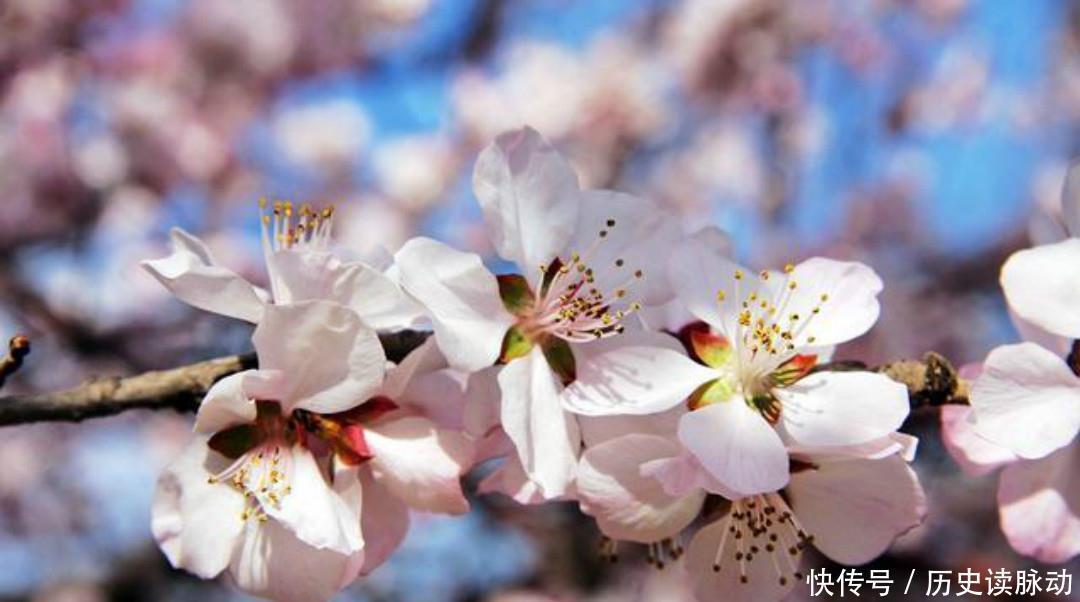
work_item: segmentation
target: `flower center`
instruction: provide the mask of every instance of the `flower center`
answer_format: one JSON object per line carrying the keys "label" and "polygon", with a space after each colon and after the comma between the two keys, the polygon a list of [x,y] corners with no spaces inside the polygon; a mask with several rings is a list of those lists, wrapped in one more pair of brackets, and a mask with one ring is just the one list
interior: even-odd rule
{"label": "flower center", "polygon": [[[685,552],[679,536],[671,537],[654,542],[645,544],[647,548],[647,563],[658,570],[663,570],[669,562],[673,563],[681,559]],[[599,548],[600,557],[612,564],[617,564],[619,557],[618,549],[620,542],[602,535]]]}
{"label": "flower center", "polygon": [[268,520],[267,508],[281,509],[281,500],[292,492],[288,477],[290,472],[282,458],[292,458],[289,454],[282,455],[281,451],[282,445],[278,442],[260,446],[245,454],[228,468],[209,479],[210,484],[227,483],[245,496],[245,506],[239,518],[244,521],[251,519],[261,522]]}
{"label": "flower center", "polygon": [[274,251],[291,250],[325,250],[330,245],[335,209],[332,205],[320,210],[316,210],[305,204],[301,205],[294,223],[294,204],[287,201],[276,201],[271,204],[262,198],[259,203],[264,250],[269,254]]}
{"label": "flower center", "polygon": [[724,334],[735,344],[743,363],[763,365],[759,372],[769,372],[797,354],[796,348],[815,345],[816,339],[808,330],[815,317],[820,314],[822,307],[829,299],[829,294],[822,294],[811,302],[808,315],[800,314],[797,309],[792,310],[791,305],[806,306],[805,300],[800,298],[800,283],[795,278],[795,265],[789,264],[784,268],[782,277],[767,270],[760,271],[758,284],[748,283],[744,272],[736,270],[733,275],[732,293],[734,298],[729,299],[727,290],[717,291],[716,299],[723,311],[732,312],[724,305],[737,302],[734,324],[726,324]]}
{"label": "flower center", "polygon": [[290,479],[292,454],[282,450],[291,447],[295,437],[292,420],[281,416],[279,403],[259,401],[257,405],[257,417],[254,424],[240,425],[215,434],[210,440],[209,447],[235,460],[228,467],[207,479],[210,484],[228,484],[244,496],[245,505],[239,519],[245,522],[250,519],[264,522],[268,519],[267,508],[280,509],[282,500],[291,493]]}
{"label": "flower center", "polygon": [[374,454],[367,444],[364,434],[365,425],[396,409],[397,405],[387,398],[377,397],[343,413],[324,415],[298,409],[287,416],[282,414],[280,403],[272,401],[256,401],[257,415],[254,423],[235,426],[214,434],[208,442],[210,448],[233,461],[228,467],[207,479],[210,484],[226,484],[244,495],[245,505],[240,517],[245,522],[250,519],[264,522],[269,519],[267,509],[280,510],[282,501],[292,490],[290,479],[293,469],[293,446],[301,444],[306,452],[324,458],[333,455],[335,459],[348,465],[359,465],[372,459]]}
{"label": "flower center", "polygon": [[[813,543],[814,537],[806,532],[785,500],[777,492],[750,497],[733,502],[730,512],[723,520],[723,533],[714,558],[713,570],[718,573],[724,570],[738,570],[742,584],[749,583],[748,566],[754,562],[770,562],[781,586],[787,585],[791,577],[798,581],[804,578],[799,571],[799,564],[804,548]],[[733,547],[735,568],[725,567],[723,563],[729,545]]]}
{"label": "flower center", "polygon": [[[529,311],[522,315],[519,327],[529,338],[550,334],[571,342],[579,342],[602,338],[621,333],[624,329],[622,322],[626,317],[640,309],[640,302],[628,300],[631,287],[645,276],[642,269],[628,267],[624,259],[618,258],[605,265],[592,265],[590,259],[616,225],[615,219],[608,219],[590,247],[583,252],[571,252],[567,258],[557,257],[549,264],[539,266],[543,280]],[[602,281],[615,283],[602,288],[596,284],[599,276]]]}
{"label": "flower center", "polygon": [[785,359],[783,363],[775,367],[757,362],[750,361],[736,352],[726,337],[712,332],[705,323],[695,323],[685,328],[680,334],[680,338],[696,360],[716,370],[717,378],[701,386],[690,397],[689,406],[692,411],[713,403],[726,401],[735,396],[741,397],[749,407],[761,414],[771,425],[779,421],[784,406],[774,393],[775,389],[790,386],[809,373],[816,364],[816,355],[796,355]]}

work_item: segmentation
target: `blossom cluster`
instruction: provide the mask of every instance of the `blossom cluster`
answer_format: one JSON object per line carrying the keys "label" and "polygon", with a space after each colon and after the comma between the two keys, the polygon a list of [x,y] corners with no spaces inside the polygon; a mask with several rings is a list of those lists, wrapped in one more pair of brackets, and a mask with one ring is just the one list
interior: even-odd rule
{"label": "blossom cluster", "polygon": [[[253,323],[258,368],[217,382],[199,408],[193,442],[160,479],[152,518],[154,536],[172,564],[209,579],[225,572],[242,590],[276,600],[323,600],[384,562],[404,539],[411,510],[458,515],[469,509],[459,478],[480,464],[498,466],[479,483],[478,494],[502,493],[523,504],[575,500],[605,536],[604,552],[613,556],[627,543],[646,545],[656,567],[681,562],[698,599],[779,600],[805,578],[803,554],[810,546],[837,563],[856,565],[870,561],[925,518],[926,497],[910,464],[918,441],[899,430],[909,413],[908,389],[881,373],[833,369],[830,359],[836,346],[866,334],[879,318],[882,281],[868,265],[817,257],[775,269],[750,269],[734,261],[726,234],[712,227],[688,232],[678,218],[653,202],[620,192],[582,188],[571,165],[534,130],[526,128],[501,133],[477,158],[472,184],[491,244],[509,271],[494,274],[478,256],[427,237],[414,238],[381,262],[342,259],[331,245],[333,210],[263,202],[261,218],[269,291],[251,284],[217,261],[201,241],[177,229],[171,256],[144,265],[164,286],[193,306]],[[974,430],[1024,458],[1066,462],[1077,430],[1076,378],[1052,353],[1030,344],[993,353],[973,394]],[[1075,339],[1075,305],[1058,293],[1072,291],[1066,254],[1080,249],[1070,239],[1048,250],[1056,269],[1031,280],[1033,256],[1019,254],[1005,268],[1005,282],[1022,281],[1011,301],[1019,314],[1033,322],[1050,313],[1069,319],[1036,324]],[[398,363],[388,361],[377,332],[429,328],[432,336]],[[1076,532],[1057,529],[1059,542],[1077,543]],[[1077,552],[1055,548],[1057,559]],[[1024,464],[1025,474],[1045,474]]]}

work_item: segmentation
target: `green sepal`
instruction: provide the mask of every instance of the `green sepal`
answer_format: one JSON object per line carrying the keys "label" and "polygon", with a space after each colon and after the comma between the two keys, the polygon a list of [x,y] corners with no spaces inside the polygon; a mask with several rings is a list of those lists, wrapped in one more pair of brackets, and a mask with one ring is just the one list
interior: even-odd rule
{"label": "green sepal", "polygon": [[733,386],[725,380],[718,378],[705,383],[699,386],[690,396],[688,402],[688,407],[692,410],[700,409],[710,404],[722,402],[729,400],[735,393]]}
{"label": "green sepal", "polygon": [[560,378],[564,387],[576,380],[576,361],[569,343],[561,338],[549,337],[541,346],[542,351],[550,367]]}
{"label": "green sepal", "polygon": [[532,309],[534,302],[534,297],[527,280],[520,274],[505,274],[496,276],[498,284],[500,297],[507,311],[517,316],[521,316],[527,313]]}
{"label": "green sepal", "polygon": [[207,444],[211,449],[230,459],[237,459],[261,443],[263,438],[261,431],[253,424],[242,424],[219,432],[210,437]]}
{"label": "green sepal", "polygon": [[499,363],[504,364],[527,355],[531,352],[534,344],[518,327],[514,326],[508,330],[503,340],[502,349],[499,359]]}

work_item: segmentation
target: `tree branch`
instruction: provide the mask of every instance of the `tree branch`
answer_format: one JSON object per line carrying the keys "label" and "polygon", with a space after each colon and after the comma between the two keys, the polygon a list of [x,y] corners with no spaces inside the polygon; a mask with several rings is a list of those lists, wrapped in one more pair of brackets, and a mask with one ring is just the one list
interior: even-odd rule
{"label": "tree branch", "polygon": [[164,371],[149,372],[132,377],[95,379],[68,390],[54,393],[0,398],[0,426],[45,421],[79,421],[89,418],[104,417],[135,409],[171,409],[179,411],[193,411],[213,384],[227,376],[256,366],[254,353],[220,358]]}
{"label": "tree branch", "polygon": [[954,366],[943,356],[935,352],[928,352],[919,360],[902,360],[875,367],[869,367],[864,363],[856,361],[841,361],[825,363],[817,367],[814,371],[871,371],[881,373],[908,387],[911,409],[952,404],[968,404],[969,383],[960,377]]}
{"label": "tree branch", "polygon": [[[212,385],[226,376],[257,367],[256,355],[250,353],[219,358],[163,371],[155,371],[124,378],[95,379],[68,390],[54,393],[0,397],[0,426],[49,421],[81,421],[85,419],[109,416],[135,409],[170,409],[183,412],[193,412]],[[380,335],[388,359],[397,363],[426,340],[428,333],[415,331],[402,331],[395,333]]]}
{"label": "tree branch", "polygon": [[[218,358],[168,370],[149,372],[129,377],[96,379],[64,391],[53,393],[0,397],[0,426],[51,421],[76,421],[114,415],[133,409],[172,410],[183,412],[193,412],[212,385],[226,376],[257,367],[257,360],[253,353]],[[967,384],[959,378],[951,364],[940,355],[930,352],[921,360],[899,361],[871,369],[859,362],[831,362],[820,366],[815,370],[871,370],[885,374],[907,386],[911,395],[912,408],[942,405],[948,403],[967,403]],[[397,363],[427,339],[430,333],[406,330],[394,333],[380,335],[388,359]]]}

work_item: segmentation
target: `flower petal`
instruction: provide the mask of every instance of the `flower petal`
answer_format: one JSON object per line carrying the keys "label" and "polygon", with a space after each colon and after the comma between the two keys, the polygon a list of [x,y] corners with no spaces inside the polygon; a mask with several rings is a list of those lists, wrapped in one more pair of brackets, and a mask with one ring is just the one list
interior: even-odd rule
{"label": "flower petal", "polygon": [[1080,430],[1080,379],[1073,374],[1063,359],[1031,342],[999,347],[990,353],[985,363],[982,375],[976,380],[971,393],[971,401],[977,434],[1012,451],[1020,457],[1032,459],[1042,457],[1071,442]]}
{"label": "flower petal", "polygon": [[[595,287],[602,291],[610,291],[623,285],[628,291],[628,296],[647,305],[655,305],[669,301],[675,297],[666,270],[672,247],[684,237],[682,228],[675,216],[649,200],[609,190],[587,190],[580,193],[580,208],[576,231],[567,248],[582,254],[592,248],[586,259],[589,266],[594,268]],[[643,279],[635,279],[634,272],[641,269]],[[605,231],[604,239],[597,241],[600,231]],[[616,260],[623,260],[618,266]]]}
{"label": "flower petal", "polygon": [[238,546],[231,560],[229,574],[239,588],[252,595],[280,602],[325,602],[356,578],[363,563],[363,551],[345,555],[329,550],[316,549],[303,542],[284,526],[272,520],[260,524],[256,523],[249,526],[242,544]]}
{"label": "flower petal", "polygon": [[201,240],[181,229],[173,229],[171,233],[172,254],[162,259],[145,261],[141,264],[145,269],[182,301],[203,310],[255,323],[260,319],[264,303],[259,290],[234,272],[217,264],[209,250]]}
{"label": "flower petal", "polygon": [[281,250],[273,253],[267,259],[276,304],[285,304],[308,300],[330,300],[346,305],[358,313],[366,325],[377,330],[395,330],[409,327],[421,317],[422,309],[416,302],[408,297],[394,281],[375,268],[361,262],[345,263],[328,251]]}
{"label": "flower petal", "polygon": [[579,416],[578,420],[583,441],[586,447],[592,447],[611,439],[634,433],[650,434],[673,440],[677,435],[680,418],[689,411],[685,406],[678,406],[667,411],[655,414],[645,415],[617,415],[597,417],[589,416]]}
{"label": "flower petal", "polygon": [[402,287],[425,307],[433,324],[435,339],[452,367],[471,372],[493,365],[499,356],[505,334],[514,322],[514,317],[506,311],[500,298],[496,277],[485,268],[477,255],[458,251],[446,245],[427,238],[415,238],[404,245],[395,257],[401,273]]}
{"label": "flower petal", "polygon": [[534,481],[530,480],[524,469],[518,456],[514,454],[506,458],[504,463],[479,483],[477,487],[477,493],[485,495],[495,493],[500,493],[523,505],[533,505],[543,503],[547,501],[540,487]]}
{"label": "flower petal", "polygon": [[213,579],[226,568],[246,523],[240,518],[245,505],[244,496],[227,485],[208,483],[211,473],[225,468],[228,462],[210,450],[204,437],[197,437],[162,474],[158,481],[153,503],[151,530],[156,541],[173,566],[186,570],[204,579]]}
{"label": "flower petal", "polygon": [[388,368],[383,384],[379,394],[394,400],[398,400],[403,395],[414,379],[420,375],[445,368],[447,364],[445,359],[433,338],[429,337],[420,346],[413,350],[398,364]]}
{"label": "flower petal", "polygon": [[642,464],[653,460],[678,456],[681,447],[669,440],[651,435],[633,434],[609,441],[587,450],[582,456],[577,475],[577,494],[583,512],[595,518],[601,531],[610,538],[643,543],[651,543],[675,536],[685,528],[698,516],[705,499],[705,491],[700,489],[689,492],[684,497],[674,497],[665,492],[660,482],[653,478],[641,474]]}
{"label": "flower petal", "polygon": [[313,454],[301,445],[297,444],[282,451],[282,472],[285,480],[291,488],[290,492],[282,496],[279,507],[264,506],[264,510],[275,520],[281,522],[304,543],[318,549],[328,549],[347,555],[361,550],[364,546],[360,525],[361,508],[360,489],[355,468],[338,467],[333,486],[328,483]]}
{"label": "flower petal", "polygon": [[580,447],[580,436],[576,417],[563,411],[557,378],[548,365],[540,348],[536,347],[526,356],[511,362],[502,369],[497,378],[501,393],[501,419],[504,430],[513,442],[526,473],[540,486],[547,497],[552,498],[564,495],[572,481]]}
{"label": "flower petal", "polygon": [[863,564],[884,553],[896,538],[921,523],[926,513],[926,499],[917,477],[900,455],[894,455],[880,460],[845,460],[820,462],[813,468],[793,473],[787,491],[792,509],[806,531],[814,536],[814,546],[838,563],[853,565]]}
{"label": "flower petal", "polygon": [[[870,267],[858,262],[839,261],[823,258],[812,258],[795,266],[788,284],[796,284],[784,313],[788,315],[797,315],[806,324],[801,324],[794,340],[795,347],[835,345],[851,340],[867,332],[876,322],[880,313],[880,306],[877,297],[884,287],[881,279]],[[819,308],[819,313],[815,314],[814,310]]]}
{"label": "flower petal", "polygon": [[563,405],[568,411],[591,416],[618,414],[651,414],[667,410],[685,401],[690,394],[702,384],[718,377],[718,372],[690,359],[684,351],[671,349],[678,344],[671,336],[659,335],[670,340],[673,344],[662,347],[628,334],[614,338],[603,352],[586,354],[577,366],[577,379],[562,393]]}
{"label": "flower petal", "polygon": [[910,411],[907,388],[883,375],[869,372],[820,372],[809,375],[788,388],[773,390],[783,404],[782,421],[785,432],[797,443],[806,446],[846,446],[866,443],[886,436],[900,427]]}
{"label": "flower petal", "polygon": [[431,421],[418,417],[406,417],[365,428],[365,437],[369,447],[375,453],[370,466],[376,481],[413,508],[422,511],[457,514],[467,512],[469,506],[460,487],[460,476],[471,466],[472,446],[460,433],[437,429]]}
{"label": "flower petal", "polygon": [[642,476],[656,479],[668,495],[681,497],[693,491],[702,490],[708,493],[718,495],[730,500],[742,497],[741,493],[733,491],[715,479],[701,464],[695,455],[687,450],[680,447],[679,456],[654,460],[644,463],[641,467]]}
{"label": "flower petal", "polygon": [[471,438],[477,440],[484,438],[501,425],[501,394],[497,377],[503,366],[494,366],[469,374],[466,387],[463,420],[464,431]]}
{"label": "flower petal", "polygon": [[254,423],[257,414],[255,402],[245,392],[245,380],[256,372],[249,370],[223,378],[212,386],[199,406],[196,416],[194,430],[199,433],[210,435],[220,432],[236,425]]}
{"label": "flower petal", "polygon": [[1015,252],[1004,264],[1001,274],[1001,284],[1011,310],[1025,320],[1046,331],[1072,339],[1080,338],[1080,239],[1072,238],[1060,242]]}
{"label": "flower petal", "polygon": [[362,469],[360,475],[363,493],[363,510],[361,526],[365,542],[364,553],[364,565],[360,573],[366,575],[380,566],[396,551],[407,535],[410,519],[408,507],[387,488],[377,482],[368,470]]}
{"label": "flower petal", "polygon": [[1021,462],[1008,466],[1002,473],[998,494],[1002,528],[1012,547],[1020,553],[1033,557],[1043,563],[1064,563],[1080,554],[1080,444],[1075,443],[1039,460]]}
{"label": "flower petal", "polygon": [[253,334],[253,342],[258,355],[261,371],[279,371],[284,378],[287,391],[281,400],[285,414],[297,407],[320,413],[333,413],[347,410],[369,399],[382,384],[386,362],[382,346],[374,331],[365,326],[356,313],[337,303],[326,301],[306,301],[284,306],[268,306],[262,321]]}
{"label": "flower petal", "polygon": [[345,292],[342,283],[343,264],[332,252],[321,250],[293,249],[275,250],[266,255],[266,263],[275,304],[283,305],[305,300],[339,300],[334,296]]}
{"label": "flower petal", "polygon": [[[1014,311],[1009,310],[1009,316],[1022,341],[1034,343],[1058,354],[1065,358],[1071,349],[1072,340],[1049,332],[1023,319]],[[981,374],[982,365],[978,363],[978,369]]]}
{"label": "flower petal", "polygon": [[478,156],[473,175],[473,186],[493,245],[501,257],[518,265],[533,284],[539,277],[539,266],[549,263],[561,253],[573,234],[578,219],[579,191],[577,177],[571,166],[533,129],[527,127],[501,134]]}
{"label": "flower petal", "polygon": [[465,417],[467,404],[471,401],[468,397],[469,376],[459,371],[448,368],[420,375],[413,379],[405,393],[399,398],[399,403],[431,420],[440,428],[461,431],[465,431]]}
{"label": "flower petal", "polygon": [[943,442],[952,457],[969,476],[979,476],[990,472],[999,467],[1017,461],[1017,456],[1009,450],[978,435],[975,431],[971,416],[972,410],[971,406],[945,405],[940,408],[940,417]]}
{"label": "flower petal", "polygon": [[819,458],[840,459],[879,459],[898,454],[908,462],[914,461],[919,442],[918,438],[904,433],[892,432],[885,436],[862,443],[851,445],[822,447],[818,446],[811,446],[787,443],[788,453],[794,457],[812,455]]}
{"label": "flower petal", "polygon": [[[766,558],[759,556],[749,563],[736,560],[738,549],[732,537],[724,537],[729,525],[727,520],[721,519],[702,528],[694,536],[687,550],[686,567],[698,600],[722,600],[726,602],[779,602],[795,587],[795,580],[789,578],[781,585],[776,567]],[[724,547],[718,555],[722,542]],[[714,570],[718,563],[720,571]]]}
{"label": "flower petal", "polygon": [[[429,337],[422,345],[407,356],[401,364],[388,370],[386,382],[382,393],[407,411],[417,413],[433,421],[440,428],[463,431],[465,427],[467,405],[473,401],[469,389],[472,375],[447,367],[446,361],[433,338]],[[492,377],[493,400],[492,405],[496,414],[498,401],[497,387]]]}
{"label": "flower petal", "polygon": [[[723,333],[734,334],[738,316],[738,302],[735,287],[735,274],[740,271],[748,276],[739,282],[739,293],[744,297],[755,291],[758,284],[752,273],[728,258],[730,246],[719,244],[716,235],[707,229],[688,238],[674,248],[669,260],[668,272],[670,281],[685,308],[698,319],[704,321]],[[724,301],[718,301],[718,295],[723,292]]]}
{"label": "flower petal", "polygon": [[677,298],[669,302],[654,306],[644,305],[637,314],[639,319],[646,328],[657,331],[677,332],[693,322],[697,322],[698,318],[687,310],[680,299]]}
{"label": "flower petal", "polygon": [[725,402],[713,403],[701,409],[683,415],[680,421],[678,435],[683,444],[693,453],[704,468],[725,487],[745,495],[776,491],[787,485],[789,473],[789,458],[780,437],[762,416],[750,409],[741,399],[733,399]]}

